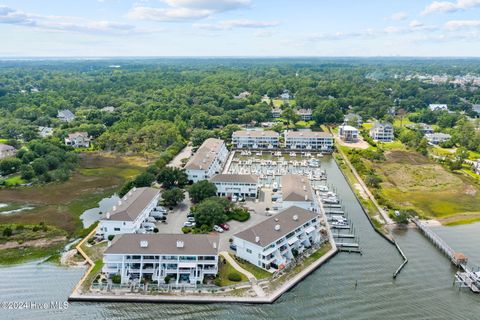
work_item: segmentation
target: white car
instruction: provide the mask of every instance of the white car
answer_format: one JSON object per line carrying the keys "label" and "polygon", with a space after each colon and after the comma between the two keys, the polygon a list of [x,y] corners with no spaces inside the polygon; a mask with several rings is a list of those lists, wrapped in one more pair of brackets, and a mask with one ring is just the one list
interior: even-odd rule
{"label": "white car", "polygon": [[193,217],[188,217],[187,220],[189,222],[195,222],[195,218]]}
{"label": "white car", "polygon": [[160,218],[164,217],[164,214],[160,212],[154,211],[151,214],[150,212],[150,216],[156,219],[160,219]]}
{"label": "white car", "polygon": [[196,223],[194,222],[193,222],[188,221],[184,222],[183,226],[186,227],[192,227],[196,226]]}
{"label": "white car", "polygon": [[216,225],[213,227],[214,231],[221,233],[225,232],[224,231],[220,226]]}
{"label": "white car", "polygon": [[147,217],[145,221],[148,222],[152,223],[156,223],[156,219],[154,217],[150,216],[151,217]]}

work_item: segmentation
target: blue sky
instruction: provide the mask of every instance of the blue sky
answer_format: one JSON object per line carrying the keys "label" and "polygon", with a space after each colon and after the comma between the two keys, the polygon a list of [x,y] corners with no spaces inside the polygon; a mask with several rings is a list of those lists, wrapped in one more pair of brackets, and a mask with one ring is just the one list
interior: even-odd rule
{"label": "blue sky", "polygon": [[0,56],[480,56],[480,0],[316,0],[136,0],[0,0]]}

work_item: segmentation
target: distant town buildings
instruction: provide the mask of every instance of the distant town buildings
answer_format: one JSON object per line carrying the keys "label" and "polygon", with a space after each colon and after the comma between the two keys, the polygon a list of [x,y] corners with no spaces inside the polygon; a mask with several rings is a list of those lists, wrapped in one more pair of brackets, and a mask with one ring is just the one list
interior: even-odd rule
{"label": "distant town buildings", "polygon": [[420,123],[416,124],[412,124],[406,125],[407,128],[421,132],[423,134],[429,134],[434,133],[434,131],[433,127],[427,124],[423,123]]}
{"label": "distant town buildings", "polygon": [[330,133],[310,131],[285,131],[285,148],[289,149],[298,150],[319,150],[323,151],[328,152],[332,151],[334,143],[333,137]]}
{"label": "distant town buildings", "polygon": [[429,110],[432,111],[448,111],[448,107],[447,104],[430,104],[429,106]]}
{"label": "distant town buildings", "polygon": [[242,131],[237,131],[232,134],[232,143],[236,148],[263,149],[273,149],[279,147],[279,133],[272,131],[246,130],[240,130]]}
{"label": "distant town buildings", "polygon": [[248,98],[251,94],[251,93],[247,91],[244,91],[239,94],[240,95],[234,96],[234,99],[244,99]]}
{"label": "distant town buildings", "polygon": [[280,118],[282,113],[283,112],[281,108],[274,108],[271,110],[271,114],[273,119]]}
{"label": "distant town buildings", "polygon": [[450,134],[440,133],[427,133],[429,134],[425,134],[425,138],[426,138],[429,144],[436,145],[442,142],[443,142],[447,141],[451,139],[451,135]]}
{"label": "distant town buildings", "polygon": [[280,94],[279,98],[283,100],[289,100],[291,97],[290,92],[288,90],[284,90],[282,94]]}
{"label": "distant town buildings", "polygon": [[224,141],[219,139],[209,138],[200,146],[196,152],[190,159],[185,166],[185,168],[189,181],[196,182],[203,180],[207,180],[216,174],[220,173],[228,156],[228,151]]}
{"label": "distant town buildings", "polygon": [[339,127],[339,136],[343,141],[348,142],[357,142],[359,133],[358,129],[354,127],[349,125],[344,124]]}
{"label": "distant town buildings", "polygon": [[63,109],[65,110],[59,110],[57,116],[58,119],[65,122],[70,122],[74,120],[75,119],[75,115],[69,110],[67,109]]}
{"label": "distant town buildings", "polygon": [[40,137],[45,138],[51,136],[52,136],[53,132],[53,128],[49,127],[47,127],[39,126],[38,128]]}
{"label": "distant town buildings", "polygon": [[88,148],[90,145],[91,138],[88,134],[87,132],[76,132],[67,135],[64,140],[65,144],[65,145],[70,146],[76,148]]}
{"label": "distant town buildings", "polygon": [[106,213],[105,217],[100,220],[97,229],[97,233],[105,238],[111,235],[134,233],[138,232],[150,214],[156,207],[160,198],[160,190],[148,187],[142,188],[133,188],[108,211]]}
{"label": "distant town buildings", "polygon": [[296,113],[300,118],[303,121],[310,121],[312,118],[312,110],[310,109],[302,109],[304,108],[296,110]]}
{"label": "distant town buildings", "polygon": [[115,111],[115,108],[112,106],[107,106],[103,108],[100,110],[102,111],[111,113]]}
{"label": "distant town buildings", "polygon": [[167,283],[173,286],[195,285],[202,282],[207,275],[213,279],[218,272],[218,252],[219,236],[196,234],[126,234],[115,239],[105,251],[103,260],[104,264],[102,271],[109,277],[113,275],[119,275],[121,284],[148,279],[163,284]]}
{"label": "distant town buildings", "polygon": [[275,271],[284,268],[294,261],[295,257],[303,252],[307,249],[326,241],[326,237],[322,236],[322,231],[323,227],[320,226],[320,216],[309,211],[298,207],[291,207],[260,223],[233,235],[233,243],[236,247],[236,256],[249,262],[263,269]]}
{"label": "distant town buildings", "polygon": [[370,136],[373,140],[381,142],[390,142],[394,140],[394,131],[393,126],[389,123],[380,123],[376,122],[370,130],[369,133]]}
{"label": "distant town buildings", "polygon": [[16,154],[16,148],[13,147],[13,146],[1,143],[0,144],[0,159],[6,158],[9,157],[14,157]]}
{"label": "distant town buildings", "polygon": [[249,174],[218,174],[213,176],[210,181],[216,186],[217,190],[217,195],[223,197],[227,196],[232,197],[232,196],[243,197],[251,197],[256,198],[258,191],[258,184],[259,180],[258,176]]}

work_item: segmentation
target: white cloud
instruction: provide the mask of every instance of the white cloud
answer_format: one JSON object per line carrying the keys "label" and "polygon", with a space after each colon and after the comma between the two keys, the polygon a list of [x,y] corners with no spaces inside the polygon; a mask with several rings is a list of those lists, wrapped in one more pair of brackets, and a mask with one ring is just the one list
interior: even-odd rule
{"label": "white cloud", "polygon": [[403,11],[401,11],[393,14],[389,17],[386,19],[390,20],[397,21],[402,21],[408,18],[408,13]]}
{"label": "white cloud", "polygon": [[98,21],[86,20],[82,18],[57,16],[46,16],[24,12],[5,6],[0,6],[0,24],[6,24],[33,27],[39,29],[54,31],[69,31],[87,33],[127,34],[132,33],[157,32],[161,30],[147,30],[137,28],[132,25],[109,21]]}
{"label": "white cloud", "polygon": [[452,21],[448,21],[445,25],[446,30],[455,30],[473,28],[480,28],[480,20],[450,20]]}
{"label": "white cloud", "polygon": [[135,7],[128,13],[128,17],[132,19],[162,22],[169,22],[195,20],[206,18],[218,13],[249,7],[252,2],[249,0],[162,0],[168,7],[159,8],[144,6],[139,6]]}
{"label": "white cloud", "polygon": [[275,21],[257,21],[249,20],[243,19],[245,20],[226,20],[211,24],[207,23],[198,23],[193,25],[194,28],[213,31],[226,30],[236,28],[244,28],[261,29],[274,27],[279,25],[279,22]]}
{"label": "white cloud", "polygon": [[263,38],[271,37],[273,34],[273,32],[269,30],[257,30],[259,31],[255,31],[253,35],[256,37]]}
{"label": "white cloud", "polygon": [[424,23],[421,22],[417,20],[412,20],[409,24],[410,27],[413,28],[417,28],[424,27]]}
{"label": "white cloud", "polygon": [[480,0],[457,0],[456,2],[446,1],[435,1],[426,7],[422,13],[422,15],[426,15],[434,13],[448,13],[465,10],[477,7],[480,7]]}

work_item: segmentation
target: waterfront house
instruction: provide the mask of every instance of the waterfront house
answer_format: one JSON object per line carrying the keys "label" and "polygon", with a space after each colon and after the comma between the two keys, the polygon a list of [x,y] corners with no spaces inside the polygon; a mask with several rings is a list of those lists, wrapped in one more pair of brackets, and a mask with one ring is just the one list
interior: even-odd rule
{"label": "waterfront house", "polygon": [[90,145],[91,138],[88,134],[87,132],[76,132],[67,135],[64,140],[65,145],[70,146],[76,148],[88,148]]}
{"label": "waterfront house", "polygon": [[218,246],[219,238],[215,235],[191,234],[125,234],[113,240],[109,247],[105,250],[103,258],[104,265],[102,270],[109,278],[113,275],[119,275],[121,284],[126,284],[132,281],[138,281],[145,280],[162,284],[167,283],[173,286],[197,285],[202,283],[205,277],[214,278],[218,272]]}
{"label": "waterfront house", "polygon": [[257,175],[244,174],[246,175],[238,174],[218,174],[213,176],[210,181],[216,186],[217,190],[217,195],[222,197],[229,196],[253,197],[256,198],[258,191],[258,183],[259,179]]}
{"label": "waterfront house", "polygon": [[369,133],[370,136],[373,140],[381,142],[390,142],[394,140],[394,131],[393,126],[389,123],[380,123],[376,122],[370,130]]}
{"label": "waterfront house", "polygon": [[423,123],[419,123],[416,125],[416,129],[423,134],[433,134],[434,132],[434,131],[433,127],[427,124]]}
{"label": "waterfront house", "polygon": [[282,94],[280,94],[279,98],[283,100],[289,100],[291,97],[289,90],[287,90],[285,89]]}
{"label": "waterfront house", "polygon": [[344,116],[344,122],[347,124],[354,126],[360,127],[362,124],[363,123],[362,118],[360,115],[353,113],[349,113]]}
{"label": "waterfront house", "polygon": [[289,174],[281,176],[280,181],[280,192],[281,197],[276,201],[282,203],[281,207],[285,209],[292,206],[296,206],[314,212],[318,211],[318,207],[317,200],[309,179],[306,176],[298,174]]}
{"label": "waterfront house", "polygon": [[303,108],[296,110],[296,113],[302,121],[310,121],[312,118],[312,109],[306,109]]}
{"label": "waterfront house", "polygon": [[160,198],[160,191],[157,189],[148,187],[138,188],[134,187],[110,209],[106,213],[105,217],[101,219],[97,228],[97,234],[101,235],[106,238],[111,235],[125,234],[130,233],[135,233],[139,231],[143,222],[148,218],[150,214],[156,207]]}
{"label": "waterfront house", "polygon": [[271,110],[271,114],[273,119],[280,118],[282,113],[283,112],[281,108],[274,108]]}
{"label": "waterfront house", "polygon": [[232,142],[235,147],[241,149],[241,148],[258,149],[273,149],[279,147],[279,133],[274,131],[246,130],[240,130],[242,131],[237,131],[232,134]]}
{"label": "waterfront house", "polygon": [[451,135],[450,134],[440,133],[428,133],[430,134],[425,134],[425,138],[427,139],[428,143],[432,145],[436,145],[442,142],[443,142],[447,141],[451,139]]}
{"label": "waterfront house", "polygon": [[49,127],[39,126],[38,129],[40,137],[45,138],[53,135],[53,128]]}
{"label": "waterfront house", "polygon": [[196,182],[209,179],[214,175],[220,173],[228,157],[228,151],[224,141],[220,139],[210,138],[203,142],[203,143],[185,165],[185,169],[189,180],[192,182]]}
{"label": "waterfront house", "polygon": [[347,142],[357,142],[358,140],[358,136],[359,132],[357,128],[354,127],[349,125],[344,124],[339,127],[339,137],[343,140]]}
{"label": "waterfront house", "polygon": [[16,154],[17,149],[13,147],[13,146],[1,143],[0,144],[0,159],[6,158],[9,157],[14,157]]}
{"label": "waterfront house", "polygon": [[75,115],[69,110],[67,109],[63,109],[65,110],[59,110],[57,116],[58,119],[65,122],[70,122],[74,120],[75,119]]}
{"label": "waterfront house", "polygon": [[304,130],[302,131],[285,131],[285,148],[295,150],[319,150],[327,152],[333,151],[334,141],[333,137],[330,133],[322,132],[317,132]]}
{"label": "waterfront house", "polygon": [[446,104],[429,104],[429,107],[428,107],[430,111],[448,111],[448,105]]}
{"label": "waterfront house", "polygon": [[320,221],[320,216],[312,212],[299,207],[293,206],[257,224],[238,233],[233,236],[233,243],[236,247],[236,256],[251,263],[252,264],[266,270],[273,271],[282,269],[294,261],[295,257],[311,247],[326,241],[326,237],[322,236]]}

